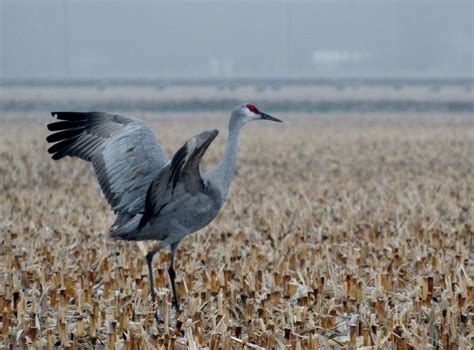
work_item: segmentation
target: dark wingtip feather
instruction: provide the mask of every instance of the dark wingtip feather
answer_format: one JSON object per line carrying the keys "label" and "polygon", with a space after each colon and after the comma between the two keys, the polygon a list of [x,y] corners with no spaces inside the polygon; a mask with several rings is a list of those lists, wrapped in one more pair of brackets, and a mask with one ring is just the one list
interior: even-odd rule
{"label": "dark wingtip feather", "polygon": [[71,121],[86,120],[90,114],[91,113],[81,112],[52,112],[51,114],[57,118],[57,119],[62,120]]}
{"label": "dark wingtip feather", "polygon": [[85,121],[57,121],[59,122],[54,122],[47,125],[48,130],[53,131],[57,131],[69,129],[87,125]]}
{"label": "dark wingtip feather", "polygon": [[55,128],[54,124],[58,124],[56,123],[49,123],[51,124],[47,124],[47,129],[50,131],[54,131],[59,130]]}
{"label": "dark wingtip feather", "polygon": [[53,146],[48,148],[47,152],[50,154],[53,154],[57,152],[59,150],[55,150],[53,149],[54,145]]}
{"label": "dark wingtip feather", "polygon": [[48,149],[48,153],[50,153],[50,154],[62,151],[68,147],[76,141],[75,137],[74,139],[68,139],[58,142],[53,145]]}
{"label": "dark wingtip feather", "polygon": [[76,138],[83,132],[85,128],[83,127],[78,127],[80,128],[75,128],[63,130],[64,131],[59,131],[50,135],[46,138],[47,142],[51,143],[59,141],[71,139]]}
{"label": "dark wingtip feather", "polygon": [[53,160],[59,160],[65,157],[66,155],[64,153],[60,152],[53,154],[52,157]]}

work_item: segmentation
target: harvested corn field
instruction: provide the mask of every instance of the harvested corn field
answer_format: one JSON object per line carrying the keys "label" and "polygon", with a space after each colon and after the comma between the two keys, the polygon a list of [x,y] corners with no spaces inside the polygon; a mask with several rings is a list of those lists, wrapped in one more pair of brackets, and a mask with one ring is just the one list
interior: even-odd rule
{"label": "harvested corn field", "polygon": [[[181,306],[178,315],[171,306],[171,291],[167,274],[168,251],[158,253],[154,261],[159,314],[164,323],[155,322],[149,293],[145,254],[154,242],[137,243],[112,240],[106,235],[114,219],[88,163],[74,158],[53,162],[47,153],[45,125],[53,120],[45,113],[3,113],[0,134],[1,221],[0,250],[0,341],[3,348],[11,348],[180,349],[333,349],[354,348],[379,349],[463,349],[474,345],[474,128],[472,116],[465,114],[347,114],[275,113],[285,124],[244,126],[236,175],[228,199],[218,217],[206,228],[186,238],[179,246],[176,263],[177,285]],[[217,127],[221,132],[205,157],[205,169],[211,169],[221,156],[226,135],[227,112],[165,113],[123,113],[144,118],[150,122],[170,155],[188,138],[206,128]]]}

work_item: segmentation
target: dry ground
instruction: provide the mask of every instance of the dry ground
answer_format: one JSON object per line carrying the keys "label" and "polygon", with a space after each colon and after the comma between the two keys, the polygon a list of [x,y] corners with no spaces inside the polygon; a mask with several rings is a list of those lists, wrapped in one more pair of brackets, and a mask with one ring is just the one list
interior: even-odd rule
{"label": "dry ground", "polygon": [[[170,306],[171,296],[166,272],[168,253],[156,254],[155,265],[162,325],[153,320],[143,248],[135,243],[110,240],[106,233],[114,218],[101,194],[90,167],[84,161],[68,159],[56,162],[49,159],[45,141],[47,116],[12,114],[3,118],[0,134],[0,320],[0,343],[27,347],[98,348],[143,349],[157,347],[172,349],[290,348],[303,349],[363,347],[384,348],[446,349],[469,348],[474,343],[474,127],[471,115],[275,115],[286,120],[286,124],[255,124],[244,127],[237,173],[229,198],[219,216],[207,228],[186,238],[179,247],[176,269],[182,310],[177,315]],[[147,115],[170,154],[188,138],[204,128],[218,126],[221,132],[205,159],[207,169],[218,161],[225,138],[226,114],[197,114],[163,115],[158,119]]]}

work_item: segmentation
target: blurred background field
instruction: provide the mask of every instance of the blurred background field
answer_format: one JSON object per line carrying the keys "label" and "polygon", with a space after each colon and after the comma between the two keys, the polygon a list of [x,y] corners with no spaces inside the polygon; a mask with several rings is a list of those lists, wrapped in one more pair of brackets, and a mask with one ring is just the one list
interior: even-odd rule
{"label": "blurred background field", "polygon": [[0,110],[7,112],[43,111],[71,109],[78,110],[85,108],[89,110],[160,112],[225,111],[243,101],[255,101],[275,112],[443,112],[455,112],[474,113],[474,83],[469,79],[287,79],[252,79],[176,80],[83,80],[67,82],[53,81],[48,84],[43,81],[7,82],[0,86]]}
{"label": "blurred background field", "polygon": [[[120,348],[214,349],[273,348],[311,349],[326,348],[428,348],[457,349],[473,347],[474,321],[474,127],[472,90],[461,85],[359,86],[329,84],[273,87],[196,85],[152,86],[91,85],[86,86],[2,86],[0,97],[0,231],[0,340],[3,347]],[[280,125],[253,125],[243,130],[236,178],[222,212],[207,228],[186,238],[179,247],[176,269],[182,308],[178,315],[170,308],[171,294],[166,273],[168,253],[163,251],[155,260],[158,301],[164,324],[155,324],[150,303],[143,247],[133,242],[112,241],[106,234],[113,218],[88,163],[78,160],[52,161],[47,153],[46,124],[52,120],[48,112],[55,109],[104,110],[149,120],[169,155],[173,153],[185,140],[205,128],[216,127],[221,131],[205,158],[206,170],[215,165],[223,150],[229,111],[240,101],[254,102],[263,110],[285,121]],[[410,101],[412,107],[394,110],[385,103]],[[345,108],[340,101],[361,101],[360,107]],[[279,106],[281,99],[289,100],[295,108]],[[334,102],[328,110],[320,107],[326,101]]]}

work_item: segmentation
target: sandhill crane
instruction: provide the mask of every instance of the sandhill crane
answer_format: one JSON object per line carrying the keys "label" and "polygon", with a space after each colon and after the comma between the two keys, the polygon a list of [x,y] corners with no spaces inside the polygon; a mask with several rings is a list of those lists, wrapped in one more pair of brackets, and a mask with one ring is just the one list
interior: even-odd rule
{"label": "sandhill crane", "polygon": [[[161,249],[169,246],[171,250],[171,257],[168,270],[173,294],[173,306],[179,311],[178,299],[175,284],[174,259],[178,245],[184,237],[204,227],[214,219],[226,199],[231,181],[233,177],[238,149],[238,138],[242,125],[254,120],[282,121],[260,111],[254,104],[241,104],[232,111],[229,123],[227,143],[222,158],[214,170],[203,174],[200,170],[200,162],[205,152],[218,133],[216,129],[206,130],[188,140],[169,161],[150,125],[142,120],[99,112],[52,112],[60,121],[48,124],[48,129],[55,132],[46,137],[49,143],[56,143],[47,150],[55,161],[67,156],[76,157],[91,162],[101,188],[107,200],[117,215],[110,236],[128,240],[160,240],[159,244],[146,255],[152,301],[155,305],[156,296],[153,284],[152,258]],[[158,320],[156,309],[155,316]]]}

